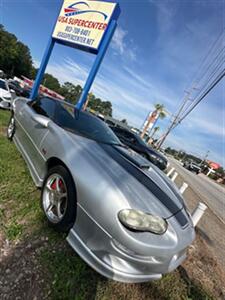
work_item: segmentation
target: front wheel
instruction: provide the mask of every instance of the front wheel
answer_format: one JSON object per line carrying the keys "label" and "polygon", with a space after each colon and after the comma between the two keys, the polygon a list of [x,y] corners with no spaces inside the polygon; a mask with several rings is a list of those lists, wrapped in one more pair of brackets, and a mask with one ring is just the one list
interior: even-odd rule
{"label": "front wheel", "polygon": [[76,211],[76,192],[74,183],[72,178],[69,172],[63,166],[59,165],[50,169],[44,181],[42,189],[41,198],[41,205],[44,212],[48,220],[48,224],[56,230],[63,232],[67,232],[73,225],[75,221]]}
{"label": "front wheel", "polygon": [[13,115],[12,115],[9,122],[7,130],[7,137],[11,142],[13,138],[13,135],[14,137],[16,127],[15,126],[15,119]]}

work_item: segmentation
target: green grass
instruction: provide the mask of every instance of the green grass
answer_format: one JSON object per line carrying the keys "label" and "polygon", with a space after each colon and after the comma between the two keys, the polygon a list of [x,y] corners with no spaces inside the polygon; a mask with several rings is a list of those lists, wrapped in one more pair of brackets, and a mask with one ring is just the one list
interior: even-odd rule
{"label": "green grass", "polygon": [[59,234],[48,228],[39,204],[40,192],[34,185],[24,161],[14,145],[7,140],[4,134],[10,115],[7,111],[0,111],[0,231],[5,237],[13,242],[31,242],[44,237],[48,239],[47,243],[40,250],[37,255],[38,260],[44,279],[44,288],[48,299],[72,300],[93,299],[99,300],[118,299],[181,300],[207,300],[212,299],[202,288],[191,281],[184,278],[178,270],[165,276],[159,281],[141,284],[125,284],[105,279],[86,265],[67,244],[65,240],[65,235]]}
{"label": "green grass", "polygon": [[23,229],[23,225],[19,224],[16,222],[12,222],[12,223],[8,225],[5,229],[5,231],[6,235],[9,240],[13,240],[17,239],[22,235]]}
{"label": "green grass", "polygon": [[8,111],[4,111],[0,109],[0,125],[1,127],[9,125],[8,124],[10,116],[10,112]]}

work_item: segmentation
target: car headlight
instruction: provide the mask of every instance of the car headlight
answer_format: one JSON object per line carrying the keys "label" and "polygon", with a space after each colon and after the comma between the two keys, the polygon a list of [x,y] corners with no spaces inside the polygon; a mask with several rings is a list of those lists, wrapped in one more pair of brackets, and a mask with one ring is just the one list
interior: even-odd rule
{"label": "car headlight", "polygon": [[120,221],[124,226],[134,230],[141,231],[148,231],[157,234],[164,234],[167,229],[167,223],[163,218],[149,214],[147,214],[141,211],[132,209],[123,209],[118,213],[118,217]]}

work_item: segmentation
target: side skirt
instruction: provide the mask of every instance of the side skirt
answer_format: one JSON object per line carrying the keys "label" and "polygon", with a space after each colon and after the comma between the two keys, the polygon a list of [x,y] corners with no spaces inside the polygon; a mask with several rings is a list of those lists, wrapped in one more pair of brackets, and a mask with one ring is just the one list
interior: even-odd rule
{"label": "side skirt", "polygon": [[34,182],[37,187],[41,187],[43,183],[43,179],[39,177],[39,176],[34,166],[27,153],[21,144],[16,136],[16,134],[13,138],[13,140],[17,148],[23,157],[27,165],[30,172],[32,178]]}

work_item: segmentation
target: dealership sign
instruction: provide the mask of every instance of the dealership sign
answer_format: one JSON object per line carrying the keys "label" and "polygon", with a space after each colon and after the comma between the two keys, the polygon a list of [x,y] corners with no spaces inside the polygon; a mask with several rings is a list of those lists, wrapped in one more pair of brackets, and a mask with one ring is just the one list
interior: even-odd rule
{"label": "dealership sign", "polygon": [[30,95],[31,100],[36,99],[42,79],[54,46],[57,43],[87,51],[97,55],[96,56],[85,83],[82,92],[75,109],[80,110],[84,107],[90,89],[104,57],[117,26],[117,20],[120,14],[120,8],[118,3],[103,1],[84,1],[64,0],[48,43]]}
{"label": "dealership sign", "polygon": [[74,2],[74,0],[65,0],[63,4],[54,29],[52,37],[64,43],[89,51],[93,52],[97,52],[99,48],[102,39],[106,31],[110,21],[116,14],[116,8],[117,4],[108,2],[96,1],[80,1]]}

